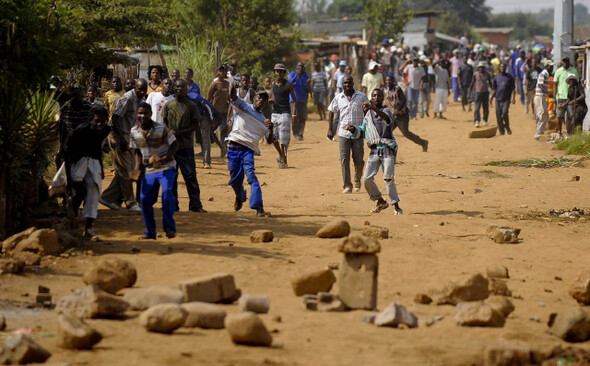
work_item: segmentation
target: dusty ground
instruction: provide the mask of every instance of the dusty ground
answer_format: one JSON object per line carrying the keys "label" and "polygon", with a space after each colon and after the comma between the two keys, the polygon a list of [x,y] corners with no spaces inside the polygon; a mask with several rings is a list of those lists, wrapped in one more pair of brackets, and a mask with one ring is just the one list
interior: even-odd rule
{"label": "dusty ground", "polygon": [[[104,242],[87,244],[98,255],[61,258],[44,262],[45,269],[0,278],[0,298],[30,302],[39,284],[50,287],[56,299],[83,285],[81,275],[90,263],[113,255],[133,262],[140,273],[136,286],[169,285],[188,278],[222,271],[232,273],[243,293],[270,295],[271,313],[262,317],[268,328],[275,331],[273,348],[234,347],[225,330],[182,329],[171,335],[147,333],[133,316],[125,320],[89,320],[106,337],[93,351],[75,352],[58,349],[50,332],[37,340],[52,352],[51,362],[65,361],[72,365],[193,365],[198,364],[231,365],[357,365],[361,364],[422,365],[480,365],[485,346],[509,341],[543,348],[563,343],[546,332],[549,313],[576,304],[566,291],[580,270],[588,268],[588,222],[526,217],[529,212],[589,207],[590,169],[584,166],[547,169],[482,166],[490,161],[561,157],[563,153],[550,144],[533,140],[534,123],[519,104],[511,107],[513,135],[482,139],[467,139],[472,117],[456,103],[449,105],[448,120],[421,119],[411,122],[411,129],[431,142],[428,154],[397,133],[400,150],[395,176],[405,215],[394,217],[392,208],[375,215],[368,213],[373,206],[365,191],[343,196],[337,143],[326,141],[326,123],[313,114],[307,124],[305,141],[291,144],[289,170],[277,170],[275,149],[265,145],[257,162],[257,175],[262,185],[265,207],[273,216],[259,219],[246,207],[235,214],[226,164],[217,157],[210,172],[202,169],[197,159],[201,196],[208,214],[187,213],[188,202],[182,185],[181,212],[177,214],[178,237],[170,240],[163,238],[150,242],[135,241],[143,230],[141,217],[124,211],[116,212],[101,207],[96,228]],[[403,304],[420,318],[420,328],[411,330],[379,328],[361,322],[362,310],[342,313],[318,313],[305,310],[301,300],[291,293],[289,275],[306,267],[340,262],[336,239],[318,239],[313,235],[321,225],[335,218],[347,219],[355,231],[360,231],[366,221],[389,228],[391,239],[381,240],[378,305],[381,309],[394,300]],[[447,281],[480,271],[497,262],[510,268],[508,284],[517,298],[513,300],[516,308],[502,329],[457,327],[453,319],[455,307],[413,304],[414,294],[441,289]],[[56,330],[55,313],[9,312],[8,317],[9,331],[27,326],[45,333]],[[523,243],[516,245],[496,245],[483,234],[492,223],[520,226]],[[250,244],[248,234],[259,227],[274,230],[275,240],[268,244]],[[445,318],[429,328],[422,322],[441,314]],[[136,255],[130,251],[134,245],[142,250]],[[282,316],[282,322],[272,321],[275,314]],[[237,306],[227,306],[228,312],[237,312]],[[157,221],[161,226],[161,211],[157,211]],[[582,180],[570,181],[575,174]]]}

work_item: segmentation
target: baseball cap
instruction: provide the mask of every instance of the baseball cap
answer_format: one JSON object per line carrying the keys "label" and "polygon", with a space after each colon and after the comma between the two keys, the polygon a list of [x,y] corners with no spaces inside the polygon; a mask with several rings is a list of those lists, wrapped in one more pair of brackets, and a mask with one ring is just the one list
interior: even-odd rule
{"label": "baseball cap", "polygon": [[566,79],[566,81],[571,79],[576,80],[578,79],[576,75],[574,74],[569,74]]}
{"label": "baseball cap", "polygon": [[261,90],[257,92],[257,95],[264,97],[266,97],[268,100],[269,96],[268,94],[265,90]]}
{"label": "baseball cap", "polygon": [[380,65],[378,63],[374,61],[370,61],[369,64],[369,70],[373,70],[376,67]]}
{"label": "baseball cap", "polygon": [[278,63],[274,65],[274,70],[281,70],[286,71],[286,69],[285,65],[281,63]]}
{"label": "baseball cap", "polygon": [[545,63],[543,63],[545,67],[552,66],[556,65],[555,64],[552,60],[548,59],[543,62]]}
{"label": "baseball cap", "polygon": [[483,67],[485,68],[487,66],[486,63],[487,62],[481,61],[477,64],[478,69],[479,67]]}
{"label": "baseball cap", "polygon": [[341,60],[339,63],[339,66],[347,66],[347,64],[345,60]]}

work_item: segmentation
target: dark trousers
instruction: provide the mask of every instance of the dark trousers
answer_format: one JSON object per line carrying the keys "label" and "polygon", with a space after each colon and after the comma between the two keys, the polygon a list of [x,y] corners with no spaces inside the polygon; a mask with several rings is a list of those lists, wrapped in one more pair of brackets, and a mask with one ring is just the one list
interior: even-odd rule
{"label": "dark trousers", "polygon": [[342,174],[344,184],[344,188],[352,188],[350,165],[350,159],[352,154],[355,171],[355,187],[360,187],[364,164],[364,144],[363,146],[364,139],[361,138],[357,139],[351,139],[339,137],[339,145]]}
{"label": "dark trousers", "polygon": [[404,136],[413,142],[421,146],[425,146],[423,145],[426,144],[426,140],[425,140],[421,138],[417,135],[409,131],[409,119],[407,115],[396,118],[397,126]]}
{"label": "dark trousers", "polygon": [[462,106],[464,106],[471,103],[472,102],[470,94],[470,85],[462,85],[461,88],[461,94]]}
{"label": "dark trousers", "polygon": [[189,210],[197,210],[203,207],[200,198],[200,190],[196,175],[196,171],[194,155],[194,148],[186,148],[184,149],[179,149],[174,156],[177,164],[176,175],[173,186],[173,192],[176,199],[176,208],[178,208],[178,171],[180,170],[183,176],[189,198]]}
{"label": "dark trousers", "polygon": [[499,132],[502,136],[505,132],[505,130],[510,130],[509,121],[509,113],[510,99],[501,101],[496,100],[496,115]]}
{"label": "dark trousers", "polygon": [[475,103],[474,118],[474,122],[481,122],[480,111],[480,107],[483,107],[483,118],[484,122],[488,122],[489,114],[489,92],[485,92],[481,93],[475,92]]}

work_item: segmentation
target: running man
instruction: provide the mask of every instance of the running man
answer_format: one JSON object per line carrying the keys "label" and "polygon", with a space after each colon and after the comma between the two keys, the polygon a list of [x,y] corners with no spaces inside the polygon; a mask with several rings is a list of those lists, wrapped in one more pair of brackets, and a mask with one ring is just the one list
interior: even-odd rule
{"label": "running man", "polygon": [[260,155],[258,144],[264,135],[268,144],[273,143],[273,125],[270,120],[265,118],[262,112],[269,99],[267,92],[263,90],[258,92],[251,105],[247,103],[237,95],[237,85],[231,89],[231,103],[234,115],[233,129],[228,136],[229,143],[228,158],[228,167],[230,174],[229,185],[233,188],[236,195],[234,206],[234,211],[239,211],[246,200],[246,192],[243,186],[244,174],[251,187],[250,198],[250,208],[255,209],[259,218],[265,216],[260,185],[254,171],[254,155]]}
{"label": "running man", "polygon": [[292,84],[284,78],[286,71],[285,65],[281,63],[277,63],[274,67],[275,80],[272,87],[273,101],[273,112],[271,118],[273,126],[275,140],[274,145],[279,155],[277,161],[279,168],[283,169],[288,168],[287,155],[288,146],[290,141],[290,134],[292,119],[295,124],[297,121],[297,114],[291,115],[290,98],[295,104],[297,100]]}

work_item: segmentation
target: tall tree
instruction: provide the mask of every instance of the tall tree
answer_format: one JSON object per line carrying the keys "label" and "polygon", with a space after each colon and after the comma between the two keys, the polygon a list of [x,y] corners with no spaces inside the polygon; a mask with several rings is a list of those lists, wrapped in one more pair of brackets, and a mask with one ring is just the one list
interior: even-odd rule
{"label": "tall tree", "polygon": [[396,38],[402,33],[405,26],[412,19],[412,11],[405,10],[403,6],[403,0],[363,0],[364,10],[364,14],[370,34],[370,39],[374,41],[386,38]]}

